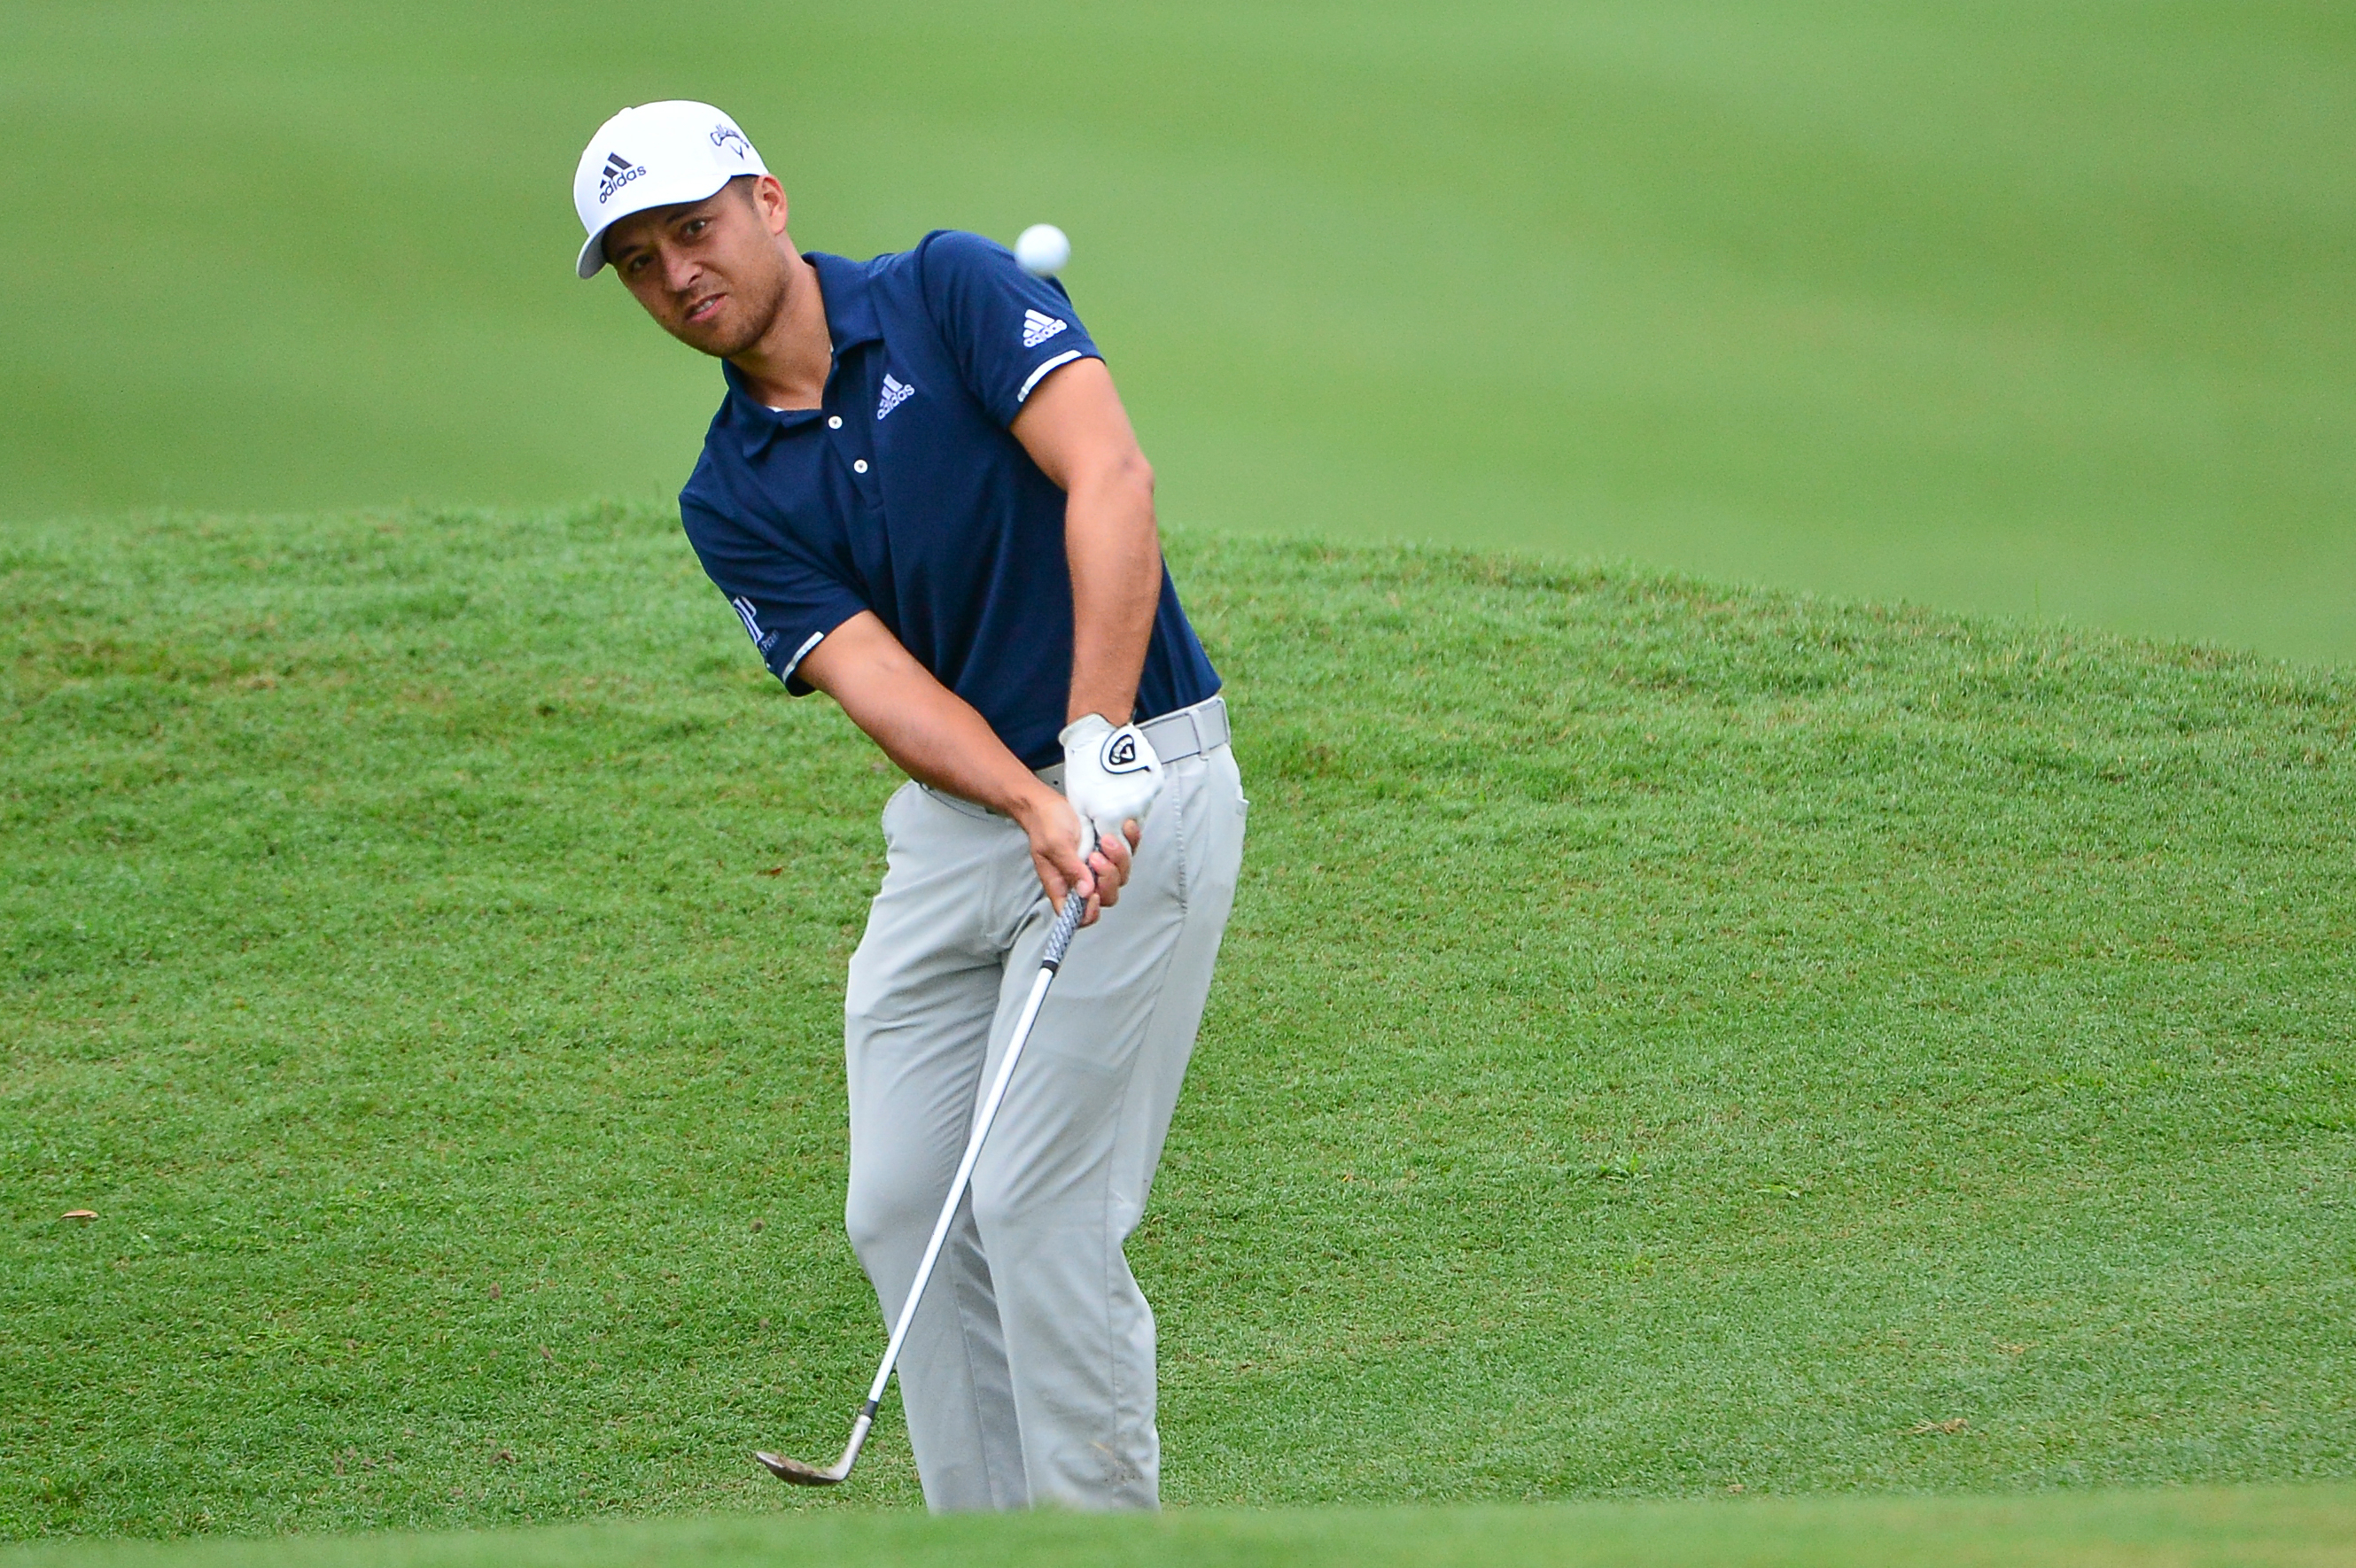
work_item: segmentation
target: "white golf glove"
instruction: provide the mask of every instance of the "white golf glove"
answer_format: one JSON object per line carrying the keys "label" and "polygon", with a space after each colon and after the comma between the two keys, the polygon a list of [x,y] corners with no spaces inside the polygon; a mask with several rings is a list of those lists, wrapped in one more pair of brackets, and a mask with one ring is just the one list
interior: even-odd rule
{"label": "white golf glove", "polygon": [[1116,728],[1100,714],[1089,713],[1067,725],[1058,736],[1065,749],[1064,795],[1098,839],[1121,836],[1125,822],[1133,819],[1143,825],[1162,786],[1164,769],[1149,741],[1133,723]]}

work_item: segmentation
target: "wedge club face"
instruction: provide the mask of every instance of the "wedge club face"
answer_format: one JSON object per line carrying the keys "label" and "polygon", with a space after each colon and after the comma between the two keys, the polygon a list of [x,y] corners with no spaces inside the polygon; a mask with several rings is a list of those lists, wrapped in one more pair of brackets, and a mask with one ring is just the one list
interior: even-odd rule
{"label": "wedge club face", "polygon": [[793,1484],[815,1487],[838,1485],[847,1478],[871,1430],[878,1402],[871,1397],[855,1420],[851,1438],[837,1464],[825,1469],[771,1452],[756,1452],[754,1457],[776,1477]]}
{"label": "wedge club face", "polygon": [[794,1484],[815,1487],[833,1486],[847,1478],[847,1473],[839,1468],[822,1470],[796,1459],[766,1451],[755,1453],[754,1457],[777,1478]]}

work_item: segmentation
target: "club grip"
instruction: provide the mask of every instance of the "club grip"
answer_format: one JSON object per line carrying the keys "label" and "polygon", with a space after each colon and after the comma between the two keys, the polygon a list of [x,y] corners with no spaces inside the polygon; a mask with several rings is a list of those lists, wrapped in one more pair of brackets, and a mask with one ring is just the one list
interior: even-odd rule
{"label": "club grip", "polygon": [[1059,969],[1084,913],[1087,901],[1081,893],[1075,891],[1069,893],[1048,935],[1042,956],[1042,967],[1052,972]]}

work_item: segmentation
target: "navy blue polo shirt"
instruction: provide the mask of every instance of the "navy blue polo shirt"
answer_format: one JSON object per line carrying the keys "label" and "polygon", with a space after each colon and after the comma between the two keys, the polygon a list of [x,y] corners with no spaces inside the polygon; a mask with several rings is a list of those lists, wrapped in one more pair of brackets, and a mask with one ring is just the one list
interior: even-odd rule
{"label": "navy blue polo shirt", "polygon": [[[794,671],[824,636],[862,611],[873,611],[925,667],[979,711],[1014,754],[1033,769],[1060,761],[1074,648],[1072,592],[1064,537],[1065,496],[1008,431],[1033,388],[1057,367],[1098,354],[1059,283],[1031,277],[1002,246],[970,233],[936,230],[911,251],[861,262],[813,253],[834,354],[821,409],[779,411],[762,405],[733,366],[723,366],[729,387],[680,503],[685,529],[710,578],[728,598],[768,667],[796,696],[809,691]],[[1215,694],[1220,683],[1183,613],[1165,567],[1134,716],[1143,721]]]}

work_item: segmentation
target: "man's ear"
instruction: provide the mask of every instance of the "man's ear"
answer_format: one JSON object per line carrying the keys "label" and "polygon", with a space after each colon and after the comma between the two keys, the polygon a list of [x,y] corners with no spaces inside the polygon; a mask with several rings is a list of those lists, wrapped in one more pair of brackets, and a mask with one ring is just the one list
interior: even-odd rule
{"label": "man's ear", "polygon": [[750,176],[749,197],[772,235],[783,235],[787,229],[788,202],[781,185],[772,175]]}

